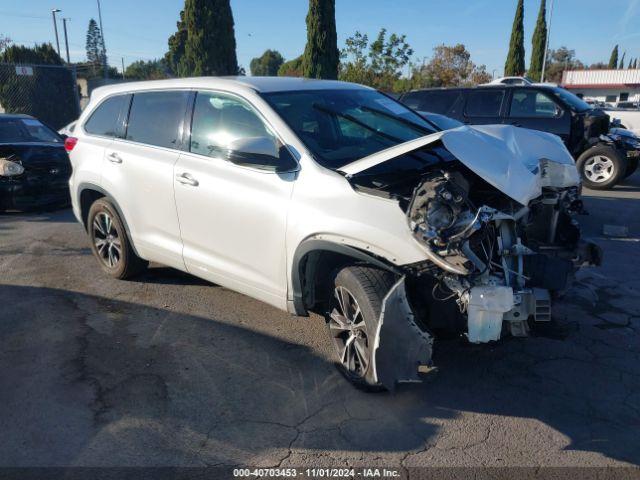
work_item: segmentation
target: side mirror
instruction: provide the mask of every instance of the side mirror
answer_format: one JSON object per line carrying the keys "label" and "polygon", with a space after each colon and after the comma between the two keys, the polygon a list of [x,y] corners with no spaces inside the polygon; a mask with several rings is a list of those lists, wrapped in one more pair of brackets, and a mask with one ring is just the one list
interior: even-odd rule
{"label": "side mirror", "polygon": [[237,155],[243,157],[247,157],[247,161],[252,157],[260,158],[262,161],[266,157],[279,158],[279,151],[274,139],[270,137],[247,137],[234,140],[229,145],[229,150],[232,156]]}
{"label": "side mirror", "polygon": [[[265,136],[263,137],[247,137],[238,139],[231,142],[228,147],[227,159],[233,163],[240,165],[252,166],[266,170],[279,172],[289,170],[295,167],[296,163],[288,152],[285,147],[280,148],[274,138]],[[285,152],[284,156],[280,153]]]}

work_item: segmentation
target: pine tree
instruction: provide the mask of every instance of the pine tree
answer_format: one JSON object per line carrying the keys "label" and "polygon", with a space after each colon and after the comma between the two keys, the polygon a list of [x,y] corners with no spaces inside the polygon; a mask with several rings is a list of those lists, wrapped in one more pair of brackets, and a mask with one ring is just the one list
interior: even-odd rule
{"label": "pine tree", "polygon": [[524,74],[525,70],[524,28],[523,26],[524,10],[523,0],[518,0],[516,12],[512,28],[508,55],[505,63],[504,76],[520,76]]}
{"label": "pine tree", "polygon": [[615,45],[614,49],[612,51],[609,62],[608,67],[610,69],[616,69],[618,65],[618,45]]}
{"label": "pine tree", "polygon": [[106,54],[103,48],[103,39],[101,31],[96,21],[92,18],[89,22],[86,38],[86,53],[88,62],[98,65],[103,64]]}
{"label": "pine tree", "polygon": [[98,43],[98,34],[99,28],[94,18],[90,19],[86,36],[86,52],[87,60],[92,63],[98,63],[100,54],[100,49]]}
{"label": "pine tree", "polygon": [[339,52],[337,45],[337,36],[335,20],[335,0],[309,0],[309,10],[306,18],[307,32],[307,41],[302,62],[302,70],[304,77],[328,79],[336,79],[338,74]]}
{"label": "pine tree", "polygon": [[624,52],[620,61],[618,68],[620,69],[624,69],[624,64],[626,53],[627,52]]}
{"label": "pine tree", "polygon": [[532,53],[528,77],[536,81],[541,81],[542,69],[545,53],[545,45],[547,33],[546,16],[546,0],[541,0],[540,7],[536,24],[532,39]]}
{"label": "pine tree", "polygon": [[238,75],[238,67],[236,53],[236,44],[234,30],[234,22],[229,0],[185,0],[184,17],[184,23],[186,27],[186,40],[184,44],[184,54],[178,63],[178,76],[229,75]]}

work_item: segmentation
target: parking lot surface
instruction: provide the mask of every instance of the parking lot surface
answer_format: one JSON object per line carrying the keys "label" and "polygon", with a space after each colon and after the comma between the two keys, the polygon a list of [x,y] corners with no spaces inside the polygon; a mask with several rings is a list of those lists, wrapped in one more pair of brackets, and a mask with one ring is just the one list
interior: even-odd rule
{"label": "parking lot surface", "polygon": [[[43,214],[7,214],[0,218],[0,466],[190,466],[213,465],[283,466],[606,466],[640,464],[640,275],[640,175],[609,192],[585,192],[589,216],[581,218],[586,235],[595,239],[605,251],[605,266],[581,271],[573,287],[554,307],[555,326],[526,339],[509,338],[490,345],[471,346],[458,339],[438,342],[433,359],[439,368],[425,383],[401,386],[396,393],[368,394],[352,388],[334,368],[324,322],[320,317],[297,318],[239,294],[158,265],[133,281],[115,281],[100,273],[83,231],[69,210]],[[603,237],[602,224],[629,226],[629,237],[617,239]]]}

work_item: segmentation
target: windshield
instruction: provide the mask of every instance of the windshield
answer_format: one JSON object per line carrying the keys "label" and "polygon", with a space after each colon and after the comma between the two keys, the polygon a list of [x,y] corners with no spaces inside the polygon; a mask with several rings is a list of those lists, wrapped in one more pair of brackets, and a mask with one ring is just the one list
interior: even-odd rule
{"label": "windshield", "polygon": [[306,145],[320,164],[328,168],[336,169],[361,158],[398,144],[434,133],[439,129],[400,103],[376,91],[353,89],[339,89],[337,90],[311,90],[265,93],[263,96]]}
{"label": "windshield", "polygon": [[571,109],[577,112],[582,112],[593,109],[593,107],[572,93],[562,88],[554,87],[552,90],[558,97],[569,105]]}
{"label": "windshield", "polygon": [[15,118],[0,119],[0,143],[32,143],[30,142],[62,143],[61,137],[38,120],[30,118]]}

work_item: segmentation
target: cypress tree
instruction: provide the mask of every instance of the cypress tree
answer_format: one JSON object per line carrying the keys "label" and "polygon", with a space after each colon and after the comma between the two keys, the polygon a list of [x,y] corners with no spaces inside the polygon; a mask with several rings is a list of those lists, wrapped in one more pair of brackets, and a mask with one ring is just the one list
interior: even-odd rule
{"label": "cypress tree", "polygon": [[546,15],[546,0],[541,0],[540,7],[536,24],[532,39],[532,54],[528,76],[536,81],[541,81],[542,67],[545,54],[545,43],[547,34]]}
{"label": "cypress tree", "polygon": [[524,74],[525,70],[524,28],[523,25],[524,9],[523,0],[518,0],[517,7],[512,29],[508,55],[505,64],[505,76],[519,76]]}
{"label": "cypress tree", "polygon": [[309,10],[306,18],[307,32],[307,41],[302,61],[302,68],[303,76],[309,78],[336,79],[338,74],[339,52],[337,45],[337,36],[335,20],[335,0],[309,0]]}
{"label": "cypress tree", "polygon": [[232,75],[239,74],[236,53],[236,44],[234,32],[234,22],[229,0],[185,0],[184,21],[186,28],[186,40],[184,46],[184,54],[178,65],[178,72],[179,76]]}
{"label": "cypress tree", "polygon": [[629,61],[628,67],[626,68],[631,69],[633,68],[633,58],[630,58]]}
{"label": "cypress tree", "polygon": [[176,25],[177,31],[169,37],[168,42],[169,49],[165,56],[165,60],[173,74],[178,74],[180,61],[184,55],[184,51],[187,35],[186,25],[184,19],[184,10],[180,10],[180,18]]}
{"label": "cypress tree", "polygon": [[612,51],[609,62],[608,67],[610,69],[616,69],[618,65],[618,45],[615,45],[614,49]]}
{"label": "cypress tree", "polygon": [[620,61],[618,68],[620,69],[624,69],[624,62],[625,60],[626,52],[624,52]]}

